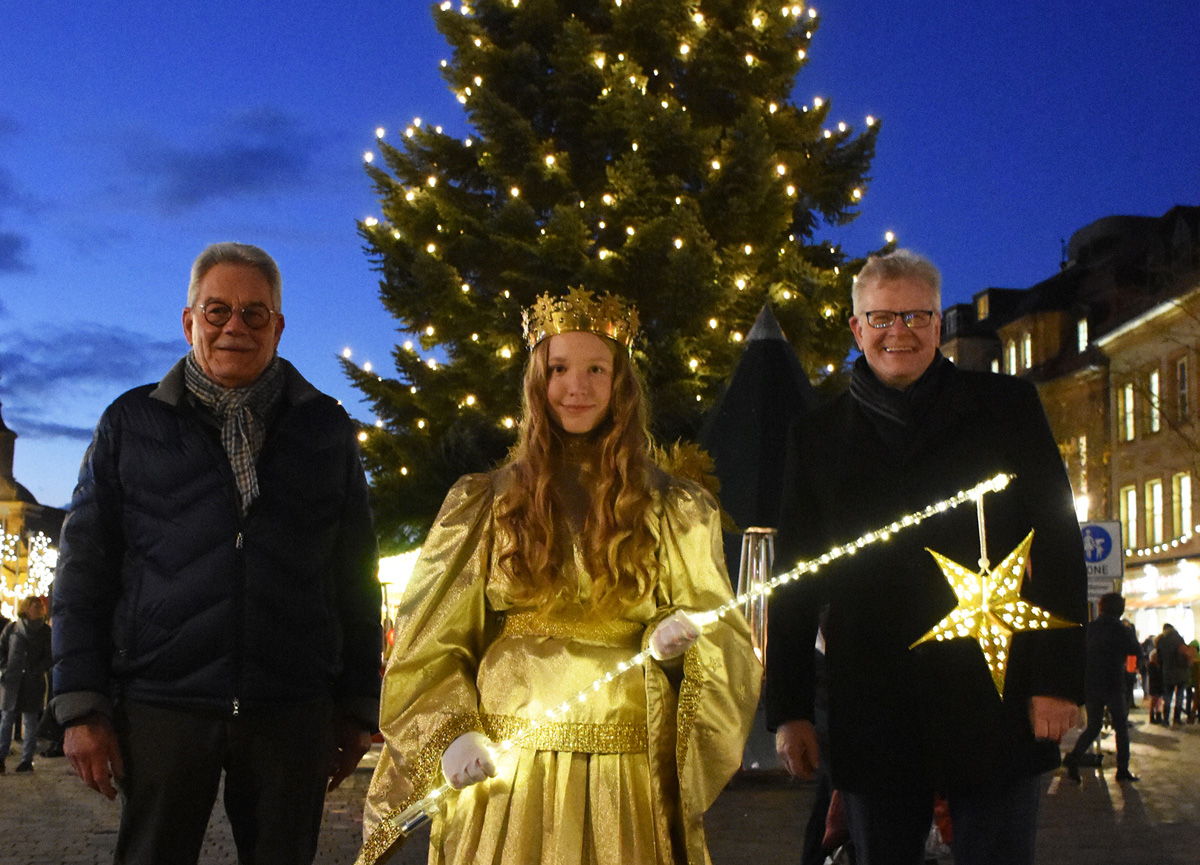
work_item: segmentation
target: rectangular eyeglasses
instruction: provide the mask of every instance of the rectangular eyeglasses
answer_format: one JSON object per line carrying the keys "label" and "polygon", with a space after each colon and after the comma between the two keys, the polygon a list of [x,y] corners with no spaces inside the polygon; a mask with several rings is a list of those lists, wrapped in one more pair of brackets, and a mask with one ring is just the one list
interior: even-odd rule
{"label": "rectangular eyeglasses", "polygon": [[866,323],[871,327],[881,329],[891,327],[899,317],[908,328],[924,328],[930,324],[935,313],[931,310],[911,310],[905,311],[875,310],[865,312]]}

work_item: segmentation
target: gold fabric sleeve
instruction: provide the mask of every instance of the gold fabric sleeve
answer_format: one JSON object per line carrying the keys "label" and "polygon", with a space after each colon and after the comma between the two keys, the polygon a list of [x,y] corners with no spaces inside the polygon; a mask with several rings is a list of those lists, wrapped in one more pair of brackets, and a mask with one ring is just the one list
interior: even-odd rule
{"label": "gold fabric sleeve", "polygon": [[[702,637],[685,653],[677,697],[668,671],[648,663],[646,682],[652,776],[660,783],[658,794],[664,798],[664,813],[677,812],[668,806],[671,795],[678,796],[678,820],[689,865],[709,865],[703,827],[703,815],[739,767],[757,703],[762,676],[761,665],[753,651],[749,629],[743,617],[735,611],[705,629]],[[712,498],[696,484],[672,478],[665,496],[660,530],[659,553],[663,571],[659,589],[657,620],[678,609],[695,612],[713,610],[733,596],[725,565],[719,512]]]}
{"label": "gold fabric sleeve", "polygon": [[448,494],[424,544],[398,610],[396,638],[385,668],[379,726],[386,742],[368,791],[364,815],[364,834],[368,838],[376,824],[394,810],[402,810],[441,782],[440,755],[455,737],[471,730],[482,730],[475,679],[487,632],[495,630],[494,615],[488,613],[485,600],[485,583],[491,553],[492,485],[488,475],[469,475],[460,479]]}

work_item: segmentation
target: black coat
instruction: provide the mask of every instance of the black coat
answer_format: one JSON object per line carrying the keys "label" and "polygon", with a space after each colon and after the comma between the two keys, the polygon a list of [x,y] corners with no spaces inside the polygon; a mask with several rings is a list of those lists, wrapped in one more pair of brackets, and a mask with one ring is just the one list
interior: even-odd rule
{"label": "black coat", "polygon": [[109,700],[122,696],[152,703],[231,714],[256,707],[330,699],[369,727],[377,723],[381,635],[376,546],[354,426],[337,402],[313,388],[286,361],[284,402],[269,427],[257,463],[260,494],[243,517],[233,473],[214,420],[190,398],[183,385],[182,361],[156,386],[139,387],[118,398],[103,414],[84,460],[64,528],[53,597],[55,714],[61,722],[110,708]]}
{"label": "black coat", "polygon": [[0,630],[0,711],[37,712],[43,708],[46,696],[46,675],[51,667],[51,633],[47,622],[20,617]]}
{"label": "black coat", "polygon": [[[974,571],[980,555],[976,510],[970,502],[824,567],[817,576],[776,591],[770,607],[765,699],[768,727],[795,719],[812,719],[812,650],[819,608],[830,605],[826,629],[832,772],[836,787],[861,792],[912,791],[922,784],[957,787],[1033,774],[1058,765],[1058,745],[1034,740],[1027,714],[1031,695],[1061,696],[1078,703],[1083,701],[1084,629],[1018,632],[1013,639],[1003,701],[997,693],[982,652],[974,639],[956,639],[909,648],[956,606],[956,597],[927,547]],[[1035,528],[1030,569],[1021,594],[1030,602],[1077,623],[1086,621],[1086,574],[1082,543],[1064,467],[1033,385],[1011,377],[961,371],[948,362],[940,369],[928,411],[913,425],[913,441],[899,453],[895,436],[882,437],[876,419],[847,393],[796,425],[791,434],[777,549],[777,572],[859,537],[1004,471],[1017,476],[1007,489],[985,497],[988,555],[993,568]]]}
{"label": "black coat", "polygon": [[1123,695],[1126,690],[1127,658],[1132,655],[1140,661],[1142,657],[1141,648],[1132,629],[1117,616],[1101,614],[1086,627],[1086,662],[1085,689],[1088,699],[1098,699],[1113,695]]}

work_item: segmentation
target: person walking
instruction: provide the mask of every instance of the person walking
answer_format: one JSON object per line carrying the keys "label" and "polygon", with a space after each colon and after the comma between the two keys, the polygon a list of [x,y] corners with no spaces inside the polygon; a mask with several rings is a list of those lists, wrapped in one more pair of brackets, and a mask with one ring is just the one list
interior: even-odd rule
{"label": "person walking", "polygon": [[1063,761],[1068,775],[1074,782],[1081,783],[1078,762],[1099,735],[1106,709],[1115,735],[1117,767],[1116,780],[1120,783],[1136,782],[1140,779],[1129,771],[1130,747],[1126,685],[1127,662],[1131,655],[1140,658],[1141,649],[1134,633],[1121,619],[1125,608],[1125,599],[1117,592],[1102,595],[1098,602],[1099,614],[1086,628],[1087,647],[1085,679],[1087,726]]}
{"label": "person walking", "polygon": [[1185,694],[1189,678],[1191,655],[1182,636],[1170,623],[1166,623],[1156,642],[1156,648],[1162,676],[1162,725],[1167,726],[1181,724],[1181,718],[1187,710]]}
{"label": "person walking", "polygon": [[31,596],[23,599],[17,607],[18,618],[6,625],[0,635],[0,775],[6,772],[5,762],[12,742],[14,726],[19,714],[22,722],[22,755],[16,769],[18,773],[33,772],[36,749],[38,722],[45,703],[47,688],[46,674],[52,667],[50,626],[45,622],[45,605],[41,597]]}

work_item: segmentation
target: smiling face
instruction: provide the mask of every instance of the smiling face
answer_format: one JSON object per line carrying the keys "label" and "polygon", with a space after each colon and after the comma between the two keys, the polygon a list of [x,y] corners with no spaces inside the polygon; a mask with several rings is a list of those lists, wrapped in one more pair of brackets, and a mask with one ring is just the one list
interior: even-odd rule
{"label": "smiling face", "polygon": [[612,392],[614,363],[613,350],[605,340],[594,334],[586,332],[571,332],[550,336],[547,355],[547,397],[551,413],[565,431],[574,434],[587,433],[596,428],[607,416]]}
{"label": "smiling face", "polygon": [[[911,277],[883,278],[861,287],[850,325],[857,344],[877,378],[888,387],[903,390],[915,382],[932,363],[940,342],[941,317],[934,289],[924,281]],[[924,328],[909,328],[899,316],[889,328],[875,328],[867,324],[866,313],[880,310],[903,312],[917,310],[935,310],[933,320]]]}
{"label": "smiling face", "polygon": [[[221,263],[212,267],[199,282],[196,304],[183,310],[183,326],[186,339],[192,347],[198,365],[208,377],[227,388],[243,387],[253,383],[265,369],[273,357],[284,326],[283,315],[273,314],[265,327],[250,329],[239,312],[244,308],[256,303],[272,310],[272,289],[269,281],[257,267],[243,264]],[[215,302],[225,303],[235,311],[223,326],[218,327],[208,323],[200,307]]]}

